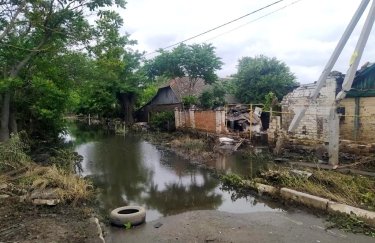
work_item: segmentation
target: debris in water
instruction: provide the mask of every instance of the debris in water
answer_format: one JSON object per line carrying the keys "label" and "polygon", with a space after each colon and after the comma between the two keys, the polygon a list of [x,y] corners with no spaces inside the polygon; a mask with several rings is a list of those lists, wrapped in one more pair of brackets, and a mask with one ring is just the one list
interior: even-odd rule
{"label": "debris in water", "polygon": [[154,224],[154,228],[160,228],[163,224],[159,222],[158,222]]}

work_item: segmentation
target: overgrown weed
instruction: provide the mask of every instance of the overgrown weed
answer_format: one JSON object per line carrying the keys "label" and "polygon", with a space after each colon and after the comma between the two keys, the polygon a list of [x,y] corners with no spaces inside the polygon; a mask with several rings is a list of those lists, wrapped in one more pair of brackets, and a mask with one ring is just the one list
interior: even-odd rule
{"label": "overgrown weed", "polygon": [[327,225],[327,229],[336,228],[338,228],[344,231],[354,233],[359,233],[367,235],[371,237],[375,238],[375,228],[370,226],[363,221],[361,220],[357,217],[353,215],[336,214],[334,215],[330,215],[326,220],[330,223]]}
{"label": "overgrown weed", "polygon": [[81,202],[89,199],[92,195],[92,191],[93,187],[90,182],[72,173],[70,173],[63,169],[57,167],[55,165],[46,167],[36,166],[31,167],[19,181],[20,185],[27,188],[32,191],[35,190],[42,190],[48,188],[54,189],[54,191],[58,197],[62,202]]}
{"label": "overgrown weed", "polygon": [[8,141],[1,143],[0,144],[0,173],[21,168],[21,167],[29,165],[31,160],[25,152],[28,148],[28,145],[22,141],[19,135],[13,135]]}
{"label": "overgrown weed", "polygon": [[177,139],[173,139],[170,144],[171,144],[171,146],[176,148],[180,148],[191,153],[198,153],[205,152],[207,149],[207,145],[204,140],[200,139],[194,139],[187,136],[185,137],[179,138]]}
{"label": "overgrown weed", "polygon": [[335,171],[315,170],[310,170],[313,174],[311,177],[307,178],[300,177],[293,175],[288,167],[274,166],[268,170],[261,173],[260,176],[261,181],[279,187],[286,187],[319,196],[324,197],[337,202],[348,204],[353,206],[365,208],[371,210],[375,210],[375,180],[364,176],[358,175],[343,174]]}

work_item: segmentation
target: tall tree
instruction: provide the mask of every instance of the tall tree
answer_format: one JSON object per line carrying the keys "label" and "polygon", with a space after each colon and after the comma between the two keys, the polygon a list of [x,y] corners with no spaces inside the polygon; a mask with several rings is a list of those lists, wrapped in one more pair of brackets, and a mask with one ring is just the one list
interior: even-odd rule
{"label": "tall tree", "polygon": [[297,85],[294,74],[290,70],[288,66],[284,62],[280,61],[275,58],[270,58],[262,55],[254,57],[243,57],[239,61],[237,74],[234,74],[236,86],[236,96],[242,103],[260,103],[264,101],[264,97],[270,92],[272,92],[280,99],[289,92]]}
{"label": "tall tree", "polygon": [[33,65],[32,62],[37,58],[50,55],[57,55],[72,47],[87,44],[91,37],[92,29],[85,15],[95,13],[100,7],[109,7],[115,4],[121,7],[125,6],[125,0],[73,0],[69,1],[51,0],[42,0],[38,1],[28,0],[5,0],[0,2],[0,9],[2,10],[0,14],[0,39],[1,93],[2,98],[0,124],[0,141],[6,141],[9,137],[9,129],[15,122],[10,120],[17,117],[14,113],[18,110],[12,107],[15,103],[15,97],[21,93],[23,87],[33,80],[28,72]]}
{"label": "tall tree", "polygon": [[216,56],[215,49],[211,44],[195,44],[189,45],[181,44],[171,51],[167,51],[161,50],[159,55],[150,61],[146,63],[148,74],[151,78],[164,75],[171,78],[188,76],[190,83],[190,88],[193,89],[197,81],[201,78],[208,84],[214,83],[218,78],[215,72],[220,69],[223,63],[221,62],[220,58]]}
{"label": "tall tree", "polygon": [[96,22],[97,27],[94,33],[96,38],[96,42],[88,48],[90,55],[94,59],[95,78],[88,81],[86,86],[83,86],[82,94],[84,99],[82,101],[81,106],[83,112],[88,112],[105,116],[112,116],[116,114],[120,105],[122,116],[127,123],[133,123],[133,110],[138,92],[140,86],[143,80],[142,75],[139,70],[141,55],[138,51],[133,51],[130,47],[137,42],[129,39],[129,34],[120,35],[120,28],[122,27],[123,21],[119,14],[113,11],[108,10],[99,12],[99,18]]}

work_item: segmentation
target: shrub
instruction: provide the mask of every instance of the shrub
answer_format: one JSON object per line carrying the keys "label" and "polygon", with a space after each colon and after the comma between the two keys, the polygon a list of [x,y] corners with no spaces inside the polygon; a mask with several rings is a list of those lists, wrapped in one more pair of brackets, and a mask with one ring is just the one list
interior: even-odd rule
{"label": "shrub", "polygon": [[174,112],[170,111],[166,111],[164,112],[160,112],[153,114],[152,115],[150,119],[150,124],[154,129],[163,130],[172,130],[174,127],[175,118],[174,117]]}
{"label": "shrub", "polygon": [[30,163],[30,159],[25,152],[28,148],[28,145],[22,141],[19,135],[13,135],[7,142],[1,143],[0,144],[0,172],[15,169],[17,169]]}
{"label": "shrub", "polygon": [[196,96],[192,95],[187,95],[189,96],[182,97],[182,100],[184,107],[188,108],[192,106],[193,105],[199,104],[198,103],[198,98]]}

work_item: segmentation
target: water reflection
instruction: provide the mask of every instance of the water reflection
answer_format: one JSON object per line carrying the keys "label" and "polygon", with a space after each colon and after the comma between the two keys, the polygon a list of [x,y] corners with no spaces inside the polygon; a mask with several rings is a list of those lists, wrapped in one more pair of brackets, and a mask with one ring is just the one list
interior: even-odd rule
{"label": "water reflection", "polygon": [[[160,217],[198,209],[214,209],[231,212],[271,211],[271,208],[262,203],[256,203],[251,199],[244,198],[232,202],[230,193],[221,190],[219,181],[214,178],[205,170],[192,165],[187,161],[171,153],[158,149],[153,145],[145,141],[136,135],[119,136],[88,132],[88,136],[85,130],[76,129],[72,135],[76,138],[74,142],[76,151],[84,157],[82,166],[84,171],[83,176],[90,175],[102,190],[99,199],[104,210],[108,211],[117,207],[127,205],[144,205],[147,209],[147,221],[153,220]],[[217,162],[222,165],[224,170],[248,170],[248,165],[243,161],[232,162],[236,158]]]}

